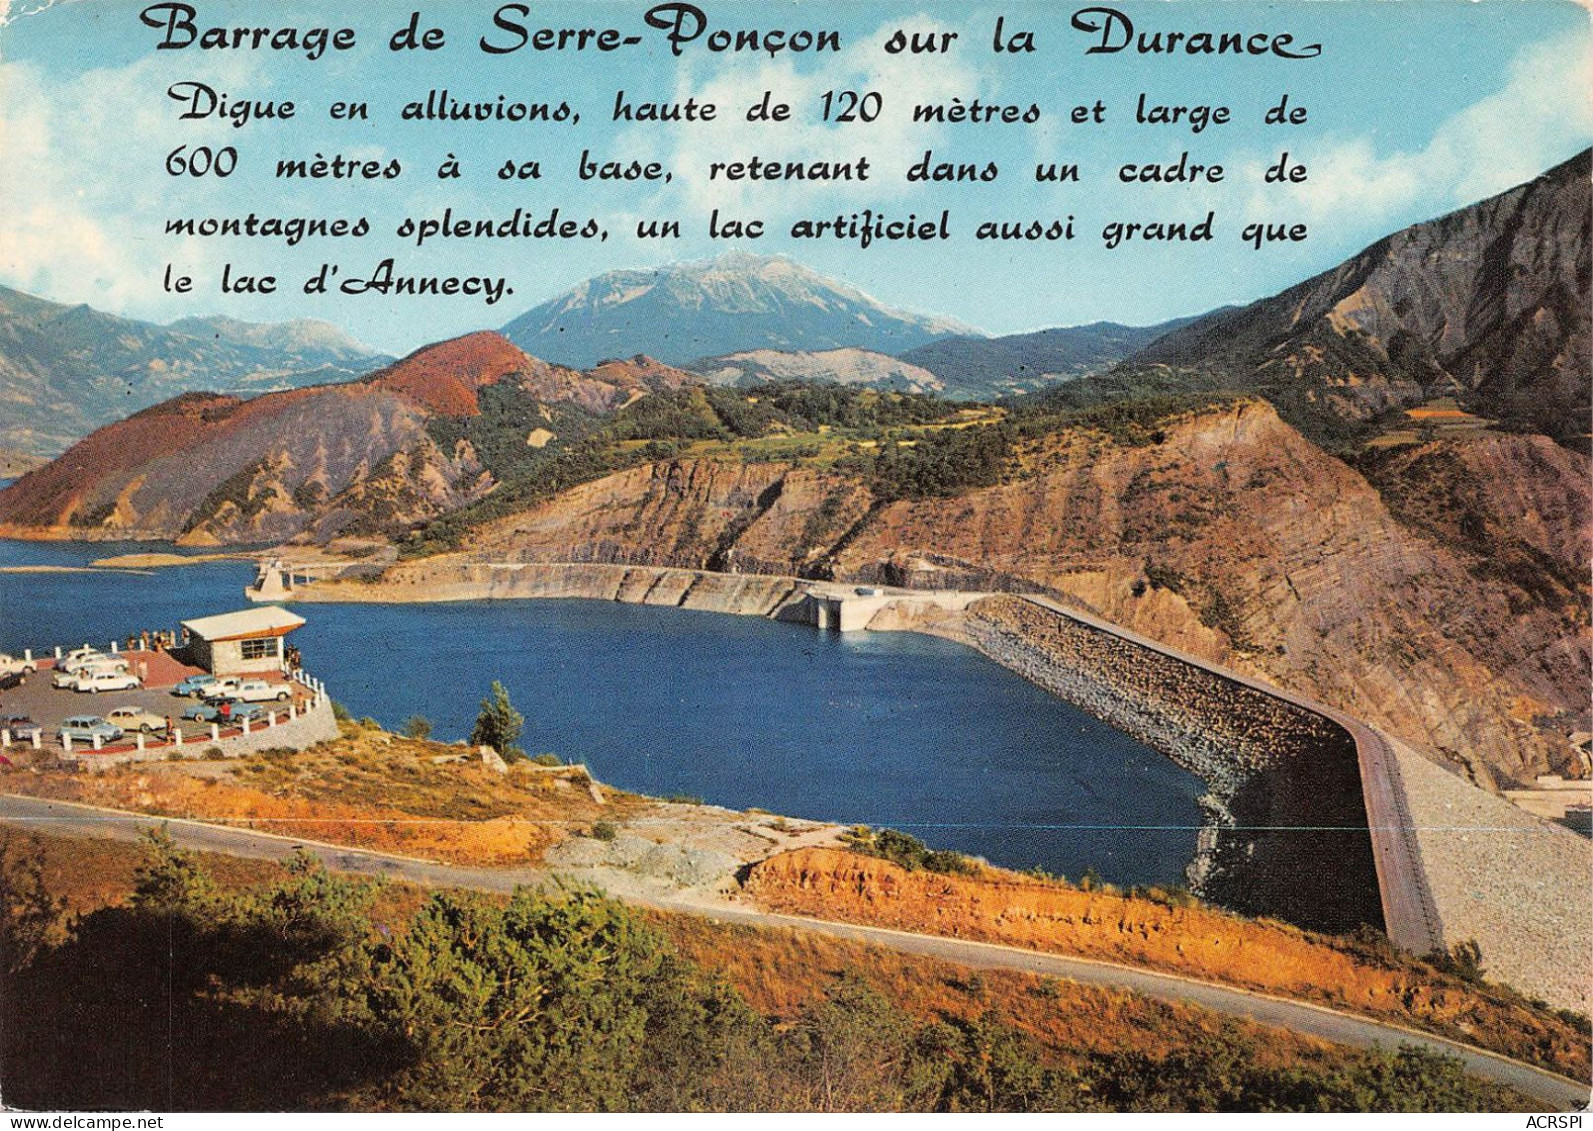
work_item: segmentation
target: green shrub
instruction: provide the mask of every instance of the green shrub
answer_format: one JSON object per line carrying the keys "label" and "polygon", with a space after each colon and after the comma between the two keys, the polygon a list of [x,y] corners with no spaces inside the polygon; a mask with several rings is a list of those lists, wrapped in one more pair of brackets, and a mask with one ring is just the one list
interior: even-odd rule
{"label": "green shrub", "polygon": [[470,737],[470,745],[475,746],[485,745],[493,747],[505,760],[514,760],[525,757],[522,749],[516,744],[523,730],[524,718],[513,706],[502,683],[494,680],[488,695],[480,702],[481,709]]}
{"label": "green shrub", "polygon": [[590,834],[593,839],[606,842],[612,842],[617,838],[618,828],[613,822],[606,820],[599,820],[592,826]]}
{"label": "green shrub", "polygon": [[404,724],[403,732],[407,737],[417,740],[425,740],[429,738],[432,732],[432,726],[429,720],[424,716],[417,714],[410,717]]}
{"label": "green shrub", "polygon": [[865,826],[856,826],[842,834],[843,843],[858,851],[892,861],[910,871],[921,869],[942,874],[973,874],[976,869],[974,862],[959,853],[929,849],[923,842],[908,834],[889,828],[875,830]]}

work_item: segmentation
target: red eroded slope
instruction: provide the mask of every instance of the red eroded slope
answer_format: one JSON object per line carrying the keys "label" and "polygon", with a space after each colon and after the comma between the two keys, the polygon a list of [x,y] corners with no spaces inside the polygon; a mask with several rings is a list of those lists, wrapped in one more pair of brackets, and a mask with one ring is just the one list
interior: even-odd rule
{"label": "red eroded slope", "polygon": [[209,441],[245,407],[252,418],[278,410],[312,391],[304,389],[268,395],[248,403],[235,396],[193,392],[142,411],[125,420],[93,432],[53,462],[23,477],[0,499],[0,522],[19,525],[54,526],[65,522],[86,489],[109,478],[127,476],[154,459],[170,455]]}
{"label": "red eroded slope", "polygon": [[537,363],[497,333],[483,331],[425,347],[365,380],[369,385],[402,394],[433,413],[448,416],[470,416],[480,414],[476,392],[509,374],[529,370]]}

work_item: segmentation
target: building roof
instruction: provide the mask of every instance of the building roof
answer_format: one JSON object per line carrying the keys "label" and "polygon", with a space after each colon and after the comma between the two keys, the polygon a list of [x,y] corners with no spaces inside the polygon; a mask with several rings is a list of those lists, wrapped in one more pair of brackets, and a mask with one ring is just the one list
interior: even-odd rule
{"label": "building roof", "polygon": [[218,641],[282,635],[305,624],[304,619],[278,606],[258,606],[253,608],[180,622],[193,636],[213,642]]}

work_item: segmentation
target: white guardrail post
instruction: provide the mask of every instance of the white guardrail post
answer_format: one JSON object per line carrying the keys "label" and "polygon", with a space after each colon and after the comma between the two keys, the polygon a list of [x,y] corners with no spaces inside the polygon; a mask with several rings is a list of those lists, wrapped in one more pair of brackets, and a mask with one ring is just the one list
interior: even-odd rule
{"label": "white guardrail post", "polygon": [[212,722],[210,725],[210,730],[211,740],[214,742],[219,742],[220,738],[220,729],[218,724]]}
{"label": "white guardrail post", "polygon": [[183,744],[183,734],[180,727],[174,727],[171,732],[172,740],[173,747],[181,747]]}
{"label": "white guardrail post", "polygon": [[70,735],[64,734],[63,733],[62,738],[63,751],[67,754],[72,754],[72,741]]}

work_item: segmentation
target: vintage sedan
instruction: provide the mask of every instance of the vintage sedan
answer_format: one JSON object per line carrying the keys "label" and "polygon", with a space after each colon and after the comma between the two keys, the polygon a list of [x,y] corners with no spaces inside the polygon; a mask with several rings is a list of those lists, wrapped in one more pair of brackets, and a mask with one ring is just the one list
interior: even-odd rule
{"label": "vintage sedan", "polygon": [[102,691],[114,691],[135,690],[142,686],[141,680],[136,676],[123,671],[85,671],[73,685],[73,690],[79,692],[98,693]]}
{"label": "vintage sedan", "polygon": [[140,731],[146,734],[150,734],[167,731],[167,721],[166,717],[137,706],[123,706],[110,711],[106,716],[107,721],[127,731]]}
{"label": "vintage sedan", "polygon": [[264,716],[266,708],[260,705],[244,703],[224,697],[215,697],[190,707],[183,712],[183,719],[225,725],[241,722],[245,717],[252,721]]}
{"label": "vintage sedan", "polygon": [[104,743],[118,741],[124,737],[124,732],[118,727],[99,716],[82,715],[65,718],[57,731],[57,738],[64,744],[67,738],[74,742],[91,743],[96,736]]}

